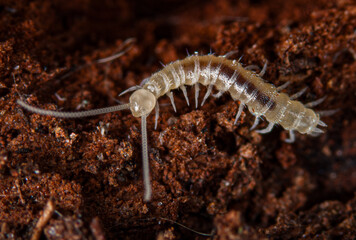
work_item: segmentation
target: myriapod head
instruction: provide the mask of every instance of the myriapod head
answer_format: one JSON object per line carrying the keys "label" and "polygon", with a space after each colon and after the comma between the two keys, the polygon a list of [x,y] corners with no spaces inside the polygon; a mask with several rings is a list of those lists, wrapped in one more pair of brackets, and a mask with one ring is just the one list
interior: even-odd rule
{"label": "myriapod head", "polygon": [[156,98],[153,93],[145,89],[140,89],[133,92],[129,99],[130,105],[130,109],[134,117],[139,117],[147,115],[153,110],[155,106],[157,101]]}

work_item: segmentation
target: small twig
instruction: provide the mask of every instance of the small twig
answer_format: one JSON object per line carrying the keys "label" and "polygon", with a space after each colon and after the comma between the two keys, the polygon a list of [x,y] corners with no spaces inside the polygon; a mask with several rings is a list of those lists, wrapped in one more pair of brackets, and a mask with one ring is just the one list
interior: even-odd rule
{"label": "small twig", "polygon": [[[120,57],[126,53],[127,51],[131,49],[131,45],[137,40],[134,38],[129,38],[124,41],[120,47],[120,52],[119,52],[115,54],[105,58],[99,59],[92,63],[103,63],[110,62]],[[126,47],[126,48],[126,49],[123,48]],[[125,46],[129,46],[127,47]],[[125,49],[123,50],[121,49]]]}
{"label": "small twig", "polygon": [[39,219],[36,225],[32,235],[31,240],[39,240],[42,232],[44,228],[48,222],[51,218],[53,213],[55,210],[55,205],[51,199],[47,201],[47,203],[40,218]]}
{"label": "small twig", "polygon": [[22,204],[26,204],[26,201],[24,199],[20,188],[19,179],[16,179],[15,182],[16,187],[17,187],[20,200]]}
{"label": "small twig", "polygon": [[208,237],[212,237],[214,235],[214,231],[211,232],[213,233],[203,233],[190,228],[182,224],[170,219],[162,217],[158,217],[161,219],[165,221],[172,222],[170,223],[176,224],[181,227],[193,232],[202,236]]}
{"label": "small twig", "polygon": [[19,95],[21,99],[25,99],[23,97],[18,90],[17,87],[15,76],[15,75],[13,72],[12,74],[14,85],[15,92]]}
{"label": "small twig", "polygon": [[[90,66],[94,64],[98,64],[110,62],[120,57],[126,53],[131,49],[132,45],[136,40],[135,38],[129,38],[124,41],[119,48],[119,52],[115,53],[115,54],[108,57],[99,59],[75,68],[68,70],[70,71],[66,73],[59,78],[59,80],[62,80],[68,77],[74,73],[81,70],[82,69]],[[126,50],[125,48],[126,46]]]}
{"label": "small twig", "polygon": [[94,217],[96,218],[93,218],[90,224],[90,228],[92,233],[94,236],[96,240],[105,240],[105,238],[104,231],[102,229],[99,218],[98,217]]}

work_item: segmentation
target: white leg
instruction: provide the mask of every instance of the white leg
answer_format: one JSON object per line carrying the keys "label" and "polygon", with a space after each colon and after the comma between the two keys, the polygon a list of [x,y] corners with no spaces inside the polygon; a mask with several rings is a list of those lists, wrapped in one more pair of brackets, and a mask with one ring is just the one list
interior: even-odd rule
{"label": "white leg", "polygon": [[113,97],[111,97],[111,99],[120,104],[124,104],[125,103]]}
{"label": "white leg", "polygon": [[159,104],[160,103],[156,102],[155,111],[155,124],[154,129],[156,130],[157,129],[159,114]]}
{"label": "white leg", "polygon": [[290,139],[286,139],[285,142],[288,143],[293,143],[295,140],[295,135],[293,131],[294,130],[289,130],[290,137],[288,138]]}
{"label": "white leg", "polygon": [[257,115],[255,118],[255,120],[253,124],[250,129],[251,130],[255,129],[259,123],[260,119]]}
{"label": "white leg", "polygon": [[208,55],[214,55],[213,51],[212,53],[212,48],[210,46],[210,50]]}
{"label": "white leg", "polygon": [[213,85],[209,85],[209,86],[205,95],[201,104],[201,106],[203,106],[205,102],[210,95],[212,91],[213,87]]}
{"label": "white leg", "polygon": [[319,120],[318,122],[318,126],[319,125],[322,127],[327,127],[327,123],[326,125],[323,121]]}
{"label": "white leg", "polygon": [[245,67],[245,70],[255,71],[259,71],[260,69],[261,68],[256,65],[249,65]]}
{"label": "white leg", "polygon": [[219,91],[218,93],[214,94],[213,95],[214,98],[218,98],[222,96],[223,95],[225,91]]}
{"label": "white leg", "polygon": [[150,77],[146,77],[148,78],[143,79],[140,84],[141,87],[150,80]]}
{"label": "white leg", "polygon": [[291,83],[292,82],[287,82],[281,85],[282,86],[277,87],[277,91],[280,91],[284,89],[290,85]]}
{"label": "white leg", "polygon": [[223,57],[228,58],[237,53],[238,53],[238,50],[235,50],[231,51],[227,53],[224,55],[223,56]]}
{"label": "white leg", "polygon": [[129,92],[130,92],[143,88],[140,86],[133,86],[129,88],[120,93],[119,96],[121,96]]}
{"label": "white leg", "polygon": [[332,109],[334,110],[329,110],[319,111],[316,113],[320,115],[318,116],[330,116],[334,114],[340,110],[341,109]]}
{"label": "white leg", "polygon": [[312,134],[313,134],[320,135],[318,134],[324,133],[324,131],[320,129],[315,127],[314,129],[313,127]]}
{"label": "white leg", "polygon": [[262,78],[265,73],[267,68],[268,62],[269,61],[266,61],[263,67],[263,68],[259,74],[260,78],[261,76]]}
{"label": "white leg", "polygon": [[186,47],[186,51],[187,57],[190,57],[191,56],[187,48]]}
{"label": "white leg", "polygon": [[234,124],[235,126],[237,122],[240,117],[244,107],[246,106],[242,103],[240,103],[238,111],[235,118]]}
{"label": "white leg", "polygon": [[314,107],[318,105],[323,102],[326,98],[326,96],[324,96],[324,97],[314,101],[308,103],[304,105],[305,107],[309,108]]}
{"label": "white leg", "polygon": [[199,87],[199,83],[196,83],[195,86],[195,98],[196,108],[198,108],[198,100],[200,88]]}
{"label": "white leg", "polygon": [[189,106],[189,99],[187,93],[186,87],[183,85],[181,86],[180,87],[180,88],[182,91],[188,106]]}
{"label": "white leg", "polygon": [[291,101],[292,100],[296,99],[302,95],[303,94],[304,94],[308,87],[306,87],[304,88],[298,92],[290,96]]}
{"label": "white leg", "polygon": [[168,92],[166,93],[168,97],[169,97],[174,110],[176,113],[176,107],[174,101],[173,95],[172,92]]}
{"label": "white leg", "polygon": [[268,124],[267,128],[259,130],[256,130],[257,133],[263,134],[271,132],[274,126],[274,124],[273,123],[269,123],[269,126]]}

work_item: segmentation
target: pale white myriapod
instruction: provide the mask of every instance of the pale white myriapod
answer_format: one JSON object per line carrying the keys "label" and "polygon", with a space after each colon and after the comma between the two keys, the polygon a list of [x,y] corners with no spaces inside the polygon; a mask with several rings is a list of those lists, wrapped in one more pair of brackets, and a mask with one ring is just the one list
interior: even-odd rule
{"label": "pale white myriapod", "polygon": [[[320,120],[320,115],[310,108],[322,102],[324,98],[315,101],[307,104],[294,100],[305,92],[306,88],[291,96],[278,92],[286,87],[288,83],[278,87],[265,82],[262,78],[266,70],[266,63],[260,74],[253,71],[254,66],[243,67],[239,61],[227,59],[230,54],[222,56],[206,55],[200,56],[196,54],[182,60],[178,60],[167,65],[162,69],[143,81],[140,86],[134,86],[123,92],[124,93],[133,91],[128,104],[124,104],[110,107],[79,112],[63,112],[40,109],[29,105],[21,100],[17,101],[19,105],[32,112],[44,115],[65,118],[77,118],[97,115],[121,110],[130,109],[133,115],[141,118],[142,136],[142,158],[143,162],[144,200],[151,201],[152,192],[149,174],[149,168],[147,142],[146,117],[155,109],[155,127],[157,127],[159,112],[159,105],[157,101],[161,96],[166,95],[170,98],[172,106],[176,111],[172,90],[181,89],[189,106],[186,86],[194,86],[195,92],[195,107],[198,107],[199,85],[207,86],[207,91],[202,101],[201,107],[210,95],[214,97],[220,97],[223,93],[228,92],[234,100],[241,102],[235,119],[235,125],[246,105],[249,110],[256,118],[251,130],[257,126],[262,116],[269,122],[268,128],[256,131],[260,133],[269,133],[275,124],[280,125],[290,133],[290,138],[285,142],[293,142],[295,138],[294,131],[304,134],[317,135],[323,132],[318,126],[326,127],[325,123]],[[217,90],[217,94],[212,94],[213,86]]]}

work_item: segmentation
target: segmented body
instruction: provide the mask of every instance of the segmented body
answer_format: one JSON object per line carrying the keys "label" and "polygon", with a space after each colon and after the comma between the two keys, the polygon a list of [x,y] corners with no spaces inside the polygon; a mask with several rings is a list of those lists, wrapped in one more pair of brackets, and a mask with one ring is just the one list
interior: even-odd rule
{"label": "segmented body", "polygon": [[157,99],[175,89],[180,88],[185,85],[190,85],[201,84],[209,87],[213,86],[219,91],[218,96],[227,91],[235,101],[238,100],[241,104],[246,105],[251,113],[257,117],[264,116],[271,124],[280,124],[285,130],[295,130],[304,134],[314,134],[319,121],[319,115],[315,113],[312,109],[305,107],[301,102],[291,100],[287,94],[278,92],[276,87],[271,84],[265,82],[259,75],[252,71],[245,69],[239,61],[226,59],[224,56],[207,55],[201,56],[194,55],[181,60],[176,61],[166,66],[161,70],[151,76],[149,80],[142,87],[151,92]]}

